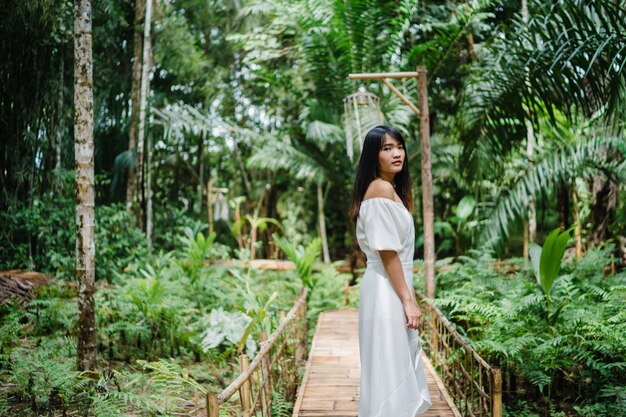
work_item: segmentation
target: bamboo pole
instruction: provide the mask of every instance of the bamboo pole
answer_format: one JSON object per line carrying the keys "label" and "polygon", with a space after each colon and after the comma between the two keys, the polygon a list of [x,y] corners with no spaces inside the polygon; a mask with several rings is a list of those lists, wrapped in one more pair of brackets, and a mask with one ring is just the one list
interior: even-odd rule
{"label": "bamboo pole", "polygon": [[320,237],[322,241],[323,260],[325,264],[329,264],[330,260],[328,242],[326,230],[326,223],[324,211],[324,201],[323,194],[322,185],[321,181],[317,181],[317,191],[318,213],[318,220],[320,233]]}
{"label": "bamboo pole", "polygon": [[367,80],[387,78],[411,78],[419,76],[419,72],[391,72],[389,73],[369,73],[353,74],[349,74],[348,78],[351,80]]}
{"label": "bamboo pole", "polygon": [[[248,378],[242,384],[239,392],[240,394],[242,411],[245,413],[251,409],[251,388],[250,383]],[[243,354],[239,356],[240,362],[240,372],[244,374],[249,367],[249,360],[247,354]]]}
{"label": "bamboo pole", "polygon": [[[262,388],[262,400],[263,416],[269,416],[270,411],[271,407],[271,396],[270,387],[271,385],[269,367],[269,362],[268,358],[270,353],[268,349],[266,356],[265,354],[261,362]],[[267,343],[267,336],[265,332],[262,332],[260,336],[260,341],[262,346]]]}
{"label": "bamboo pole", "polygon": [[384,78],[380,80],[393,92],[406,104],[407,104],[419,118],[420,115],[420,110],[401,92],[394,86],[385,79]]}
{"label": "bamboo pole", "polygon": [[502,417],[502,379],[501,370],[498,368],[493,368],[493,383],[492,410],[492,417]]}
{"label": "bamboo pole", "polygon": [[213,392],[209,392],[206,397],[207,417],[219,417],[219,407],[218,394]]}
{"label": "bamboo pole", "polygon": [[418,77],[420,120],[421,152],[422,197],[424,237],[424,261],[425,283],[425,292],[428,297],[435,298],[435,251],[434,228],[434,210],[432,190],[432,175],[431,162],[430,139],[429,114],[427,90],[426,68],[423,66],[417,66]]}

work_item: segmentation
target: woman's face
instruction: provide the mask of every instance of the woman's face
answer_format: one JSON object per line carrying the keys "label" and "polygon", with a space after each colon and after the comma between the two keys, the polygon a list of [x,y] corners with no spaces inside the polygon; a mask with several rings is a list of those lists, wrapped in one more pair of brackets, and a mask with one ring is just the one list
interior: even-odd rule
{"label": "woman's face", "polygon": [[379,153],[379,165],[380,173],[392,176],[398,173],[402,170],[406,153],[404,147],[400,142],[389,135],[386,134],[383,139],[383,145]]}

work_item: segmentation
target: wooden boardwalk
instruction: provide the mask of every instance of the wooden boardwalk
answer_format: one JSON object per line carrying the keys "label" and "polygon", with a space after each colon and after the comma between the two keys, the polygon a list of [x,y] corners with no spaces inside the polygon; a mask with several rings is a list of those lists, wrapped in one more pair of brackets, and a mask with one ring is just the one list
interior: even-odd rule
{"label": "wooden boardwalk", "polygon": [[[358,413],[360,367],[358,341],[358,311],[354,309],[324,312],[320,314],[301,386],[299,387],[297,399],[294,408],[293,417],[356,417]],[[433,406],[421,416],[432,417],[460,417],[460,413],[454,406],[441,381],[435,372],[429,360],[423,355],[430,394]]]}

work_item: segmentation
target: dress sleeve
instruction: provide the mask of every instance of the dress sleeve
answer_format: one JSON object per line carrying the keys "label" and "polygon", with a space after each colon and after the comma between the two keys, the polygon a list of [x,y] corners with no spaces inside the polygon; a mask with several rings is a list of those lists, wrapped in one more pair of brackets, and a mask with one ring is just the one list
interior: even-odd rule
{"label": "dress sleeve", "polygon": [[396,223],[396,218],[398,214],[394,209],[393,204],[398,204],[392,201],[381,197],[368,201],[367,205],[362,208],[360,215],[363,216],[363,227],[368,248],[372,250],[392,250],[399,252],[402,247],[400,235]]}

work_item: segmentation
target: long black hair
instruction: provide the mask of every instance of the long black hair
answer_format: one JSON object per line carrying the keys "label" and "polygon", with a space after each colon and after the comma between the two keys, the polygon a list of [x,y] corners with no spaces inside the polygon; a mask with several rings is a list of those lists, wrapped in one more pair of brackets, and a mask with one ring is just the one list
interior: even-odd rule
{"label": "long black hair", "polygon": [[[361,203],[370,183],[380,175],[379,157],[379,153],[383,146],[385,134],[397,140],[404,148],[406,154],[406,148],[405,141],[401,134],[395,129],[391,127],[383,125],[379,125],[370,130],[366,135],[361,153],[354,183],[352,203],[350,211],[350,217],[354,222],[358,216]],[[405,154],[402,170],[394,176],[395,191],[401,199],[405,207],[410,211],[412,208],[412,197],[411,184],[408,166],[408,155]]]}

